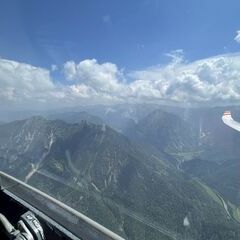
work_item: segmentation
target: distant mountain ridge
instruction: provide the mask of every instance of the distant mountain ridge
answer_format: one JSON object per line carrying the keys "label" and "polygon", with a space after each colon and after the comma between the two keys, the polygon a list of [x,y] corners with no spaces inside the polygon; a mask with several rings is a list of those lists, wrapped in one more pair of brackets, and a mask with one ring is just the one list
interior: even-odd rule
{"label": "distant mountain ridge", "polygon": [[187,152],[195,151],[197,146],[196,137],[194,134],[193,130],[189,124],[183,120],[178,116],[174,114],[163,111],[159,109],[154,111],[139,121],[136,125],[134,129],[129,129],[126,134],[132,139],[145,143],[153,145],[156,149],[172,154],[176,156],[176,154],[183,154]]}
{"label": "distant mountain ridge", "polygon": [[88,113],[84,111],[80,112],[65,112],[48,114],[46,117],[49,120],[60,120],[64,121],[68,123],[80,123],[81,121],[85,121],[96,124],[103,124],[103,122],[101,118],[91,115]]}

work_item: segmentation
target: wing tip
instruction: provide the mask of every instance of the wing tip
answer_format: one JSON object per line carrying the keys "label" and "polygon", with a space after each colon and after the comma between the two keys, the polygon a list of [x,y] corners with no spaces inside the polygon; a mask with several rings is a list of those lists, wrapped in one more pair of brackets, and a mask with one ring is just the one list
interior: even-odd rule
{"label": "wing tip", "polygon": [[231,111],[227,110],[228,111],[224,111],[223,116],[231,116]]}

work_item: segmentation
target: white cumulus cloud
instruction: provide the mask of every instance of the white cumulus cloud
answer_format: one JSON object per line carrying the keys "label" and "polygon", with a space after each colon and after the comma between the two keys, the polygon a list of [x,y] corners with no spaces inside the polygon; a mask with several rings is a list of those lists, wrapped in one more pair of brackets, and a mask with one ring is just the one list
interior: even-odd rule
{"label": "white cumulus cloud", "polygon": [[51,80],[50,75],[48,70],[41,68],[34,67],[28,64],[2,59],[0,59],[0,97],[1,103],[11,101],[17,102],[26,101],[32,101],[33,99],[37,101],[45,101],[50,92],[54,90],[54,85]]}
{"label": "white cumulus cloud", "polygon": [[180,49],[167,55],[171,57],[171,61],[167,65],[156,66],[136,71],[130,72],[126,74],[113,63],[109,62],[104,63],[100,63],[95,59],[87,59],[79,62],[69,61],[64,64],[63,68],[55,71],[63,71],[66,81],[62,83],[56,79],[53,80],[50,73],[51,69],[45,69],[14,61],[0,59],[0,106],[13,106],[11,105],[23,106],[27,105],[32,108],[36,108],[42,104],[46,108],[60,106],[69,106],[85,104],[137,102],[172,103],[180,104],[187,103],[198,105],[216,105],[238,103],[240,102],[240,54],[232,54],[217,56],[192,62],[188,62],[183,58],[183,53]]}
{"label": "white cumulus cloud", "polygon": [[228,55],[218,56],[189,63],[179,63],[172,65],[170,64],[166,66],[152,68],[132,73],[131,76],[135,79],[132,83],[131,86],[138,95],[145,96],[157,100],[159,99],[168,100],[179,102],[202,103],[207,102],[214,104],[220,104],[224,102],[239,101],[240,99],[240,54]]}
{"label": "white cumulus cloud", "polygon": [[121,71],[119,71],[116,65],[112,63],[108,63],[99,64],[96,59],[88,59],[78,63],[72,62],[74,61],[69,61],[64,64],[64,70],[65,76],[67,80],[73,81],[78,84],[84,84],[92,88],[97,91],[105,91],[109,92],[114,91],[114,92],[119,91],[121,86],[120,81],[121,75]]}
{"label": "white cumulus cloud", "polygon": [[238,30],[237,32],[236,30],[236,35],[234,39],[237,43],[240,43],[240,30]]}

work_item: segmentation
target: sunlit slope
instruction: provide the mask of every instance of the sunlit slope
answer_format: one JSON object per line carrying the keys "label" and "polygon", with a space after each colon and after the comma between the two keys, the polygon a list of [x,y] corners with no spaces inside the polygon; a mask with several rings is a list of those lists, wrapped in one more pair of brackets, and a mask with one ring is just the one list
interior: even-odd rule
{"label": "sunlit slope", "polygon": [[199,154],[196,132],[194,132],[192,126],[185,121],[180,117],[174,114],[163,111],[159,109],[154,111],[139,121],[135,128],[130,129],[126,132],[133,141],[140,142],[144,144],[151,145],[157,149],[164,152],[169,154],[182,161],[190,159],[194,156]]}
{"label": "sunlit slope", "polygon": [[[48,121],[42,118],[32,118],[27,120],[15,122],[0,127],[0,143],[2,168],[54,196],[129,239],[175,239],[182,236],[194,239],[239,239],[239,226],[227,216],[223,208],[206,190],[201,184],[190,178],[184,178],[180,172],[168,167],[159,159],[151,157],[149,153],[136,147],[125,137],[105,125],[96,125],[84,122],[80,124],[68,124],[61,121]],[[186,217],[189,222],[190,226],[184,226],[183,222]]]}
{"label": "sunlit slope", "polygon": [[13,170],[18,169],[17,173],[21,176],[26,176],[26,174],[32,167],[32,165],[35,165],[44,160],[49,153],[51,149],[52,145],[57,138],[65,138],[70,135],[79,130],[79,125],[68,125],[64,122],[60,121],[53,121],[51,122],[41,117],[34,117],[26,120],[18,121],[3,125],[0,126],[0,155],[2,160],[1,163],[2,167],[5,167]]}

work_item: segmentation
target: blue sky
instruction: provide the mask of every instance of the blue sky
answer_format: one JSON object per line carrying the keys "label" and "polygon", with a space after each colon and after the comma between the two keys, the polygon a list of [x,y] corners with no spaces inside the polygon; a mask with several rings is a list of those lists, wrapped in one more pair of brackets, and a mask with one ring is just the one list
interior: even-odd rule
{"label": "blue sky", "polygon": [[188,103],[214,105],[240,103],[240,16],[240,2],[236,0],[227,1],[211,0],[117,0],[94,1],[72,0],[3,0],[0,4],[0,108],[40,107],[44,108],[84,104],[105,103],[133,102]]}
{"label": "blue sky", "polygon": [[132,70],[159,64],[166,61],[164,54],[175,49],[183,49],[187,58],[193,60],[230,52],[239,51],[239,46],[233,39],[236,31],[240,26],[240,2],[236,0],[231,1],[207,0],[125,0],[121,1],[113,0],[94,1],[72,0],[46,0],[36,1],[28,0],[22,1],[14,0],[1,1],[0,14],[0,57],[25,62],[38,66],[47,67],[53,64],[60,65],[70,59],[77,61],[94,58],[101,62],[109,61],[115,63],[121,68]]}

